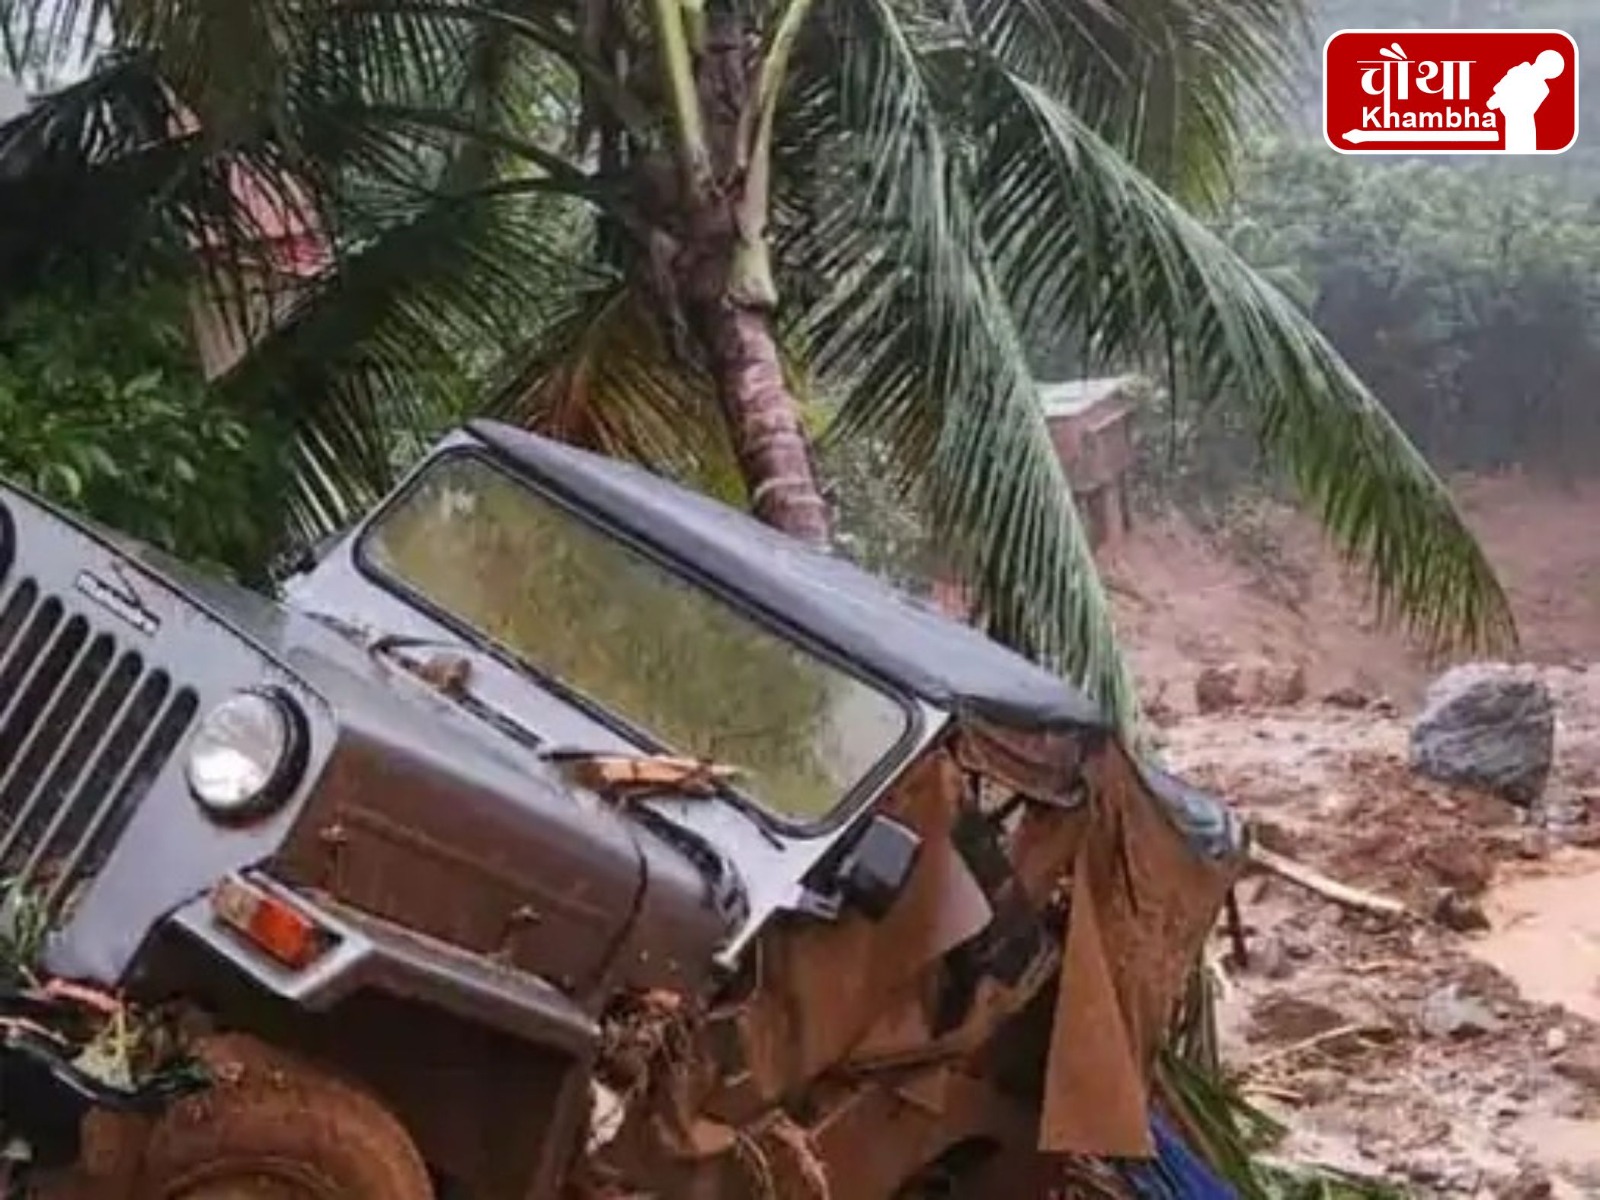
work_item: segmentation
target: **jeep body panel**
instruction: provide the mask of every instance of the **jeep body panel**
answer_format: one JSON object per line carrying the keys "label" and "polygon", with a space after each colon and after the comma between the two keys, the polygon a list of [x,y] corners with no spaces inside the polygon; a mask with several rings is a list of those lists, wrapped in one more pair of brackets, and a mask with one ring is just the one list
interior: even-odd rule
{"label": "jeep body panel", "polygon": [[[843,854],[877,799],[891,786],[900,771],[940,737],[950,714],[751,601],[744,593],[700,572],[691,561],[658,553],[632,528],[611,521],[617,513],[592,507],[592,497],[552,489],[552,494],[573,504],[575,515],[637,545],[672,570],[717,593],[766,624],[829,655],[897,697],[906,709],[906,736],[833,817],[813,830],[797,831],[741,805],[719,800],[651,798],[643,804],[694,843],[714,850],[735,867],[747,899],[745,916],[718,956],[728,970],[775,915],[807,909],[811,888]],[[481,643],[425,611],[373,577],[360,560],[362,537],[387,511],[381,506],[324,553],[316,567],[286,587],[285,603],[301,611],[345,621],[359,627],[464,650],[483,649]],[[642,747],[622,730],[532,683],[529,674],[504,655],[488,652],[471,658],[473,692],[480,702],[508,715],[546,743],[612,753],[639,753]],[[397,490],[397,496],[442,456],[457,453],[482,454],[535,489],[543,490],[551,481],[521,460],[504,456],[474,431],[460,431],[446,438]],[[643,503],[712,504],[678,486],[646,476],[662,493]],[[599,473],[621,465],[563,446],[556,451]],[[648,922],[641,922],[630,939],[630,955],[651,954]],[[771,533],[747,518],[740,519],[763,533]]]}
{"label": "jeep body panel", "polygon": [[[0,637],[0,723],[10,740],[66,743],[67,706],[98,687],[119,656],[136,655],[143,679],[161,671],[183,720],[138,795],[124,796],[103,829],[103,856],[47,948],[46,969],[68,977],[120,983],[152,928],[231,873],[257,865],[470,951],[498,954],[522,970],[547,971],[578,988],[608,979],[634,919],[649,912],[658,927],[641,933],[673,947],[680,972],[703,972],[728,931],[698,867],[659,837],[562,778],[555,769],[463,712],[398,664],[385,662],[316,620],[95,529],[13,490],[0,490],[7,522],[10,565],[0,580],[0,613],[16,613],[11,637]],[[209,820],[189,794],[183,771],[184,739],[204,713],[239,688],[280,686],[305,710],[309,746],[303,780],[286,803],[257,822],[224,826]],[[21,718],[27,705],[54,722],[54,735],[37,735]],[[27,743],[23,741],[5,786],[22,795]],[[653,966],[636,963],[632,973],[648,979]],[[52,692],[51,672],[68,681]]]}

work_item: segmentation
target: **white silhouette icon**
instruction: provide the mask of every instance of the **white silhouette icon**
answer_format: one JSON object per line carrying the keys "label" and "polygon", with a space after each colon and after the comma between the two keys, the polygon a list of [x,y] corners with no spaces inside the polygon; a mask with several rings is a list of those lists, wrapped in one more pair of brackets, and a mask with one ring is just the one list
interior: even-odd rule
{"label": "white silhouette icon", "polygon": [[1532,63],[1524,62],[1510,69],[1496,86],[1487,104],[1487,109],[1500,111],[1504,120],[1504,150],[1509,153],[1531,154],[1537,151],[1537,131],[1536,114],[1549,95],[1548,81],[1562,75],[1566,65],[1563,55],[1557,49],[1543,51]]}

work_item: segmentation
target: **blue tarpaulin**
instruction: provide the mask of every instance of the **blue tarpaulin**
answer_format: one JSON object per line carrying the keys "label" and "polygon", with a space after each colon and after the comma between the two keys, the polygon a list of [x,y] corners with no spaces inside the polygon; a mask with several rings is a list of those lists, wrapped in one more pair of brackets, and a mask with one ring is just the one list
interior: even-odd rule
{"label": "blue tarpaulin", "polygon": [[1236,1191],[1219,1177],[1178,1137],[1165,1120],[1158,1115],[1152,1117],[1151,1126],[1157,1154],[1155,1161],[1124,1164],[1122,1174],[1141,1200],[1238,1200]]}

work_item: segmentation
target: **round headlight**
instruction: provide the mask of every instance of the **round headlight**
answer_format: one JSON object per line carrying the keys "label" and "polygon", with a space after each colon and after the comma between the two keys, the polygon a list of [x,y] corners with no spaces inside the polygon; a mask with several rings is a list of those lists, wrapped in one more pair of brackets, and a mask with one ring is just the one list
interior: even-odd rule
{"label": "round headlight", "polygon": [[299,714],[287,699],[271,693],[249,692],[234,696],[211,711],[199,725],[192,740],[187,765],[188,783],[195,797],[211,815],[225,820],[254,815],[283,801],[294,787],[302,753],[302,732]]}

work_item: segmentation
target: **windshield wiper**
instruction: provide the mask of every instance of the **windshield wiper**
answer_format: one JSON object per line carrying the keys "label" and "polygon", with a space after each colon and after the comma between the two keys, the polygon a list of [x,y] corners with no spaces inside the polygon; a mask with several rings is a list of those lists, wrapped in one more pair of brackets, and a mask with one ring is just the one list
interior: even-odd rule
{"label": "windshield wiper", "polygon": [[[493,655],[473,647],[436,639],[391,633],[384,633],[366,640],[366,651],[375,658],[394,661],[409,673],[526,748],[538,754],[544,751],[546,740],[499,708],[486,703],[473,692],[470,685],[472,657],[483,657],[496,661]],[[413,662],[394,652],[408,650],[436,650],[438,654],[421,662]]]}

